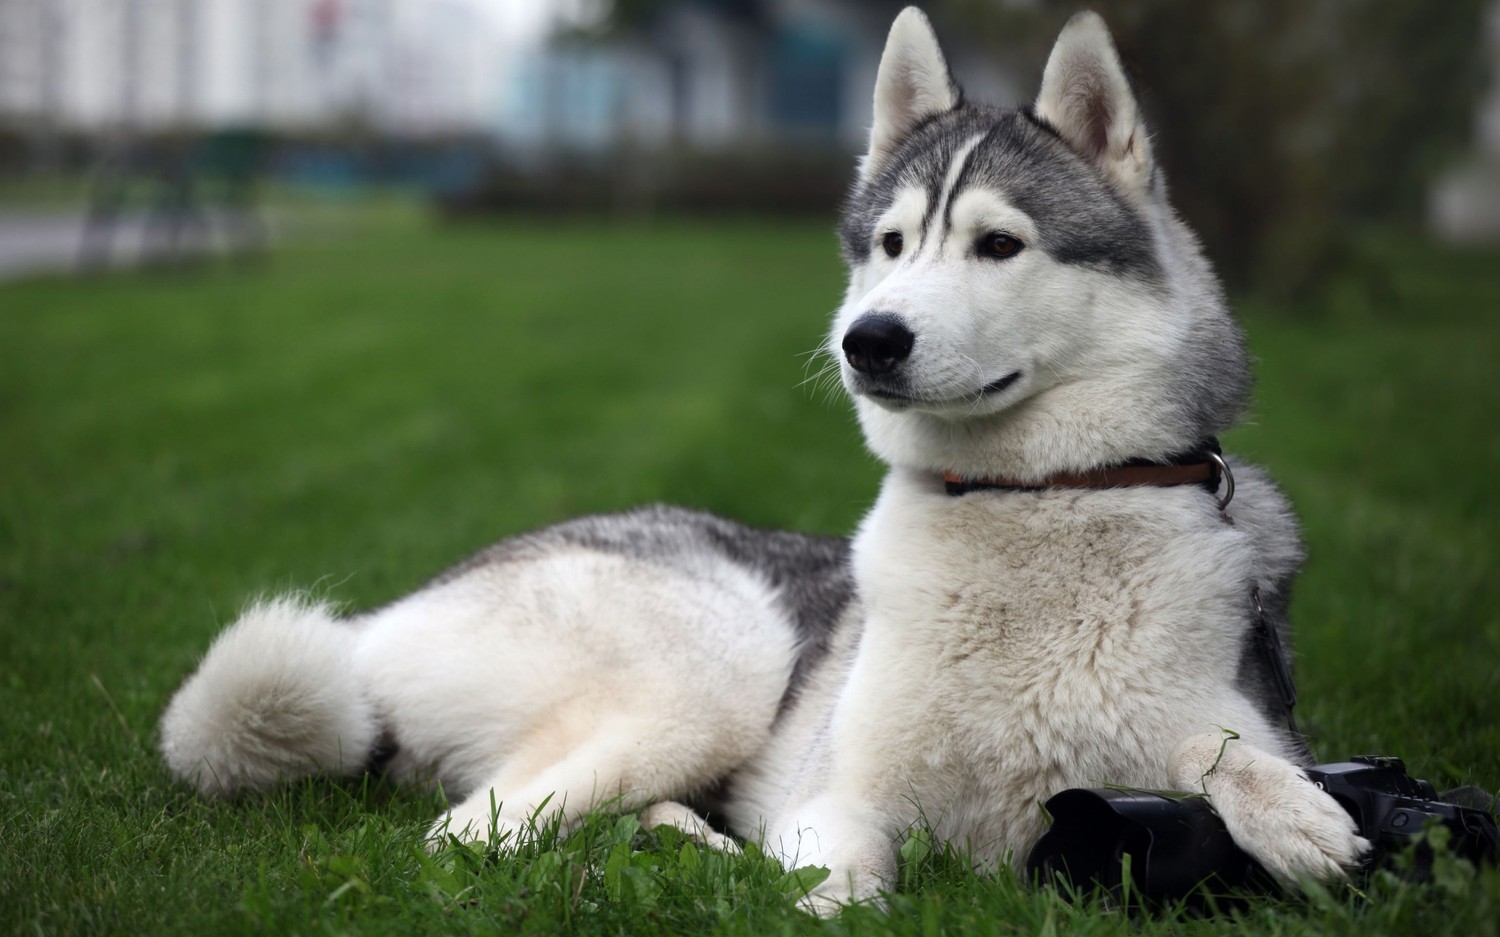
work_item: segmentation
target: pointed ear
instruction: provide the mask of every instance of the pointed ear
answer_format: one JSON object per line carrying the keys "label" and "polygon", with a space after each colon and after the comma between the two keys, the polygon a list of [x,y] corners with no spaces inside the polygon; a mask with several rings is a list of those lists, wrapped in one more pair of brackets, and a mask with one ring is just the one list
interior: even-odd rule
{"label": "pointed ear", "polygon": [[935,34],[926,16],[917,7],[907,7],[897,17],[892,25],[877,73],[869,152],[861,163],[861,176],[872,177],[888,159],[911,130],[928,118],[955,108],[961,102],[961,92],[953,80]]}
{"label": "pointed ear", "polygon": [[1148,135],[1111,38],[1102,18],[1096,13],[1086,12],[1073,15],[1058,37],[1045,68],[1041,91],[1034,107],[1038,116],[1050,123],[1077,152],[1105,172],[1129,194],[1144,194],[1151,186],[1153,166]]}

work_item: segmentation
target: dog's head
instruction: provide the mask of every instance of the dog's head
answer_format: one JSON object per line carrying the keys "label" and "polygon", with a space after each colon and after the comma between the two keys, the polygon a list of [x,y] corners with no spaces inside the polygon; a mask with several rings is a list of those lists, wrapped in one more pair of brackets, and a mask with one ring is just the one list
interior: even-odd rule
{"label": "dog's head", "polygon": [[1078,14],[1064,27],[1046,66],[1039,95],[1033,106],[1013,111],[968,103],[952,77],[932,29],[922,12],[910,7],[895,20],[877,74],[871,139],[842,221],[841,238],[851,280],[829,340],[873,451],[896,466],[1031,478],[1136,458],[1159,458],[1188,449],[1238,417],[1249,383],[1241,340],[1194,238],[1170,209],[1139,110],[1103,21],[1095,14]]}

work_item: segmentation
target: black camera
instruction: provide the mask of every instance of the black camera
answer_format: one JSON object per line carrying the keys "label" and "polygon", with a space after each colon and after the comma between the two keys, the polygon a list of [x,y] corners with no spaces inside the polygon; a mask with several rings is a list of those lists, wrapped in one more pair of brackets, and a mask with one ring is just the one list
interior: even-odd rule
{"label": "black camera", "polygon": [[[1216,889],[1263,889],[1273,884],[1269,874],[1236,845],[1206,798],[1181,794],[1103,788],[1064,790],[1045,803],[1053,825],[1032,850],[1026,868],[1033,880],[1064,882],[1081,890],[1095,885],[1132,904],[1160,904],[1203,894],[1200,884],[1209,883]],[[1364,863],[1367,869],[1383,865],[1410,846],[1429,823],[1439,822],[1449,830],[1448,850],[1472,862],[1496,861],[1499,840],[1495,819],[1484,809],[1441,800],[1430,783],[1409,776],[1400,758],[1359,756],[1349,761],[1306,768],[1304,773],[1346,809],[1374,848]],[[1414,861],[1406,873],[1419,881],[1429,875],[1434,854],[1425,839],[1413,853]]]}

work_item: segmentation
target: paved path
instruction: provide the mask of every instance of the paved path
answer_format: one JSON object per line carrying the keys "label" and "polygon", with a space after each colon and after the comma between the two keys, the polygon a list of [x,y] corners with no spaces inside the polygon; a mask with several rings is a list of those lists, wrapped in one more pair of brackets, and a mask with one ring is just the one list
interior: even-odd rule
{"label": "paved path", "polygon": [[[85,214],[81,211],[0,210],[0,281],[41,274],[77,271],[83,267],[84,255]],[[136,265],[147,259],[148,236],[159,232],[151,232],[144,213],[120,216],[108,231],[107,252],[99,251],[100,240],[94,242],[92,254],[95,264],[119,267]],[[202,232],[190,232],[183,245],[184,252],[203,252],[213,249],[213,239]],[[221,228],[215,224],[212,229],[214,237],[220,236]],[[95,236],[104,230],[96,227]]]}
{"label": "paved path", "polygon": [[5,212],[0,214],[0,280],[11,279],[30,274],[65,270],[74,266],[78,257],[83,227],[83,215],[79,213]]}

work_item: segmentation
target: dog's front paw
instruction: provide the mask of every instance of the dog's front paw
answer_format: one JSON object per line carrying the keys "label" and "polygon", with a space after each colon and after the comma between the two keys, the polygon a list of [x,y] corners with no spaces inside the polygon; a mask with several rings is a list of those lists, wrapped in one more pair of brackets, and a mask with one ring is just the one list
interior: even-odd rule
{"label": "dog's front paw", "polygon": [[827,875],[801,895],[798,900],[799,908],[821,917],[831,917],[853,903],[879,903],[896,874],[896,853],[890,837],[881,832],[883,824],[873,812],[849,810],[847,805],[825,800],[811,803],[799,811],[811,821],[789,825],[780,835],[767,838],[766,845],[788,871],[809,871],[820,868],[829,870]]}
{"label": "dog's front paw", "polygon": [[1175,759],[1174,772],[1190,773],[1194,762],[1205,761],[1210,766],[1199,775],[1198,784],[1182,784],[1184,788],[1198,787],[1206,792],[1236,843],[1285,885],[1293,887],[1304,877],[1324,882],[1340,880],[1357,867],[1372,846],[1360,836],[1353,818],[1330,796],[1291,763],[1238,742],[1228,742],[1209,736],[1182,746]]}
{"label": "dog's front paw", "polygon": [[835,916],[846,907],[853,904],[866,904],[883,905],[884,882],[877,870],[855,864],[851,865],[835,863],[826,879],[802,896],[798,902],[801,909],[817,916],[826,918]]}
{"label": "dog's front paw", "polygon": [[1221,802],[1219,809],[1231,834],[1239,845],[1284,884],[1292,887],[1303,877],[1327,882],[1341,879],[1357,867],[1372,845],[1359,835],[1353,819],[1335,800],[1304,777],[1299,776],[1291,785],[1261,803],[1246,808],[1243,803],[1227,810]]}
{"label": "dog's front paw", "polygon": [[483,810],[465,803],[456,806],[432,825],[427,835],[428,851],[436,852],[455,840],[466,845],[492,845],[503,851],[513,851],[519,848],[530,829],[525,822],[498,815],[486,805]]}
{"label": "dog's front paw", "polygon": [[801,897],[798,902],[798,906],[801,910],[821,918],[831,918],[840,913],[850,902],[848,896],[835,894],[830,892],[814,889]]}

